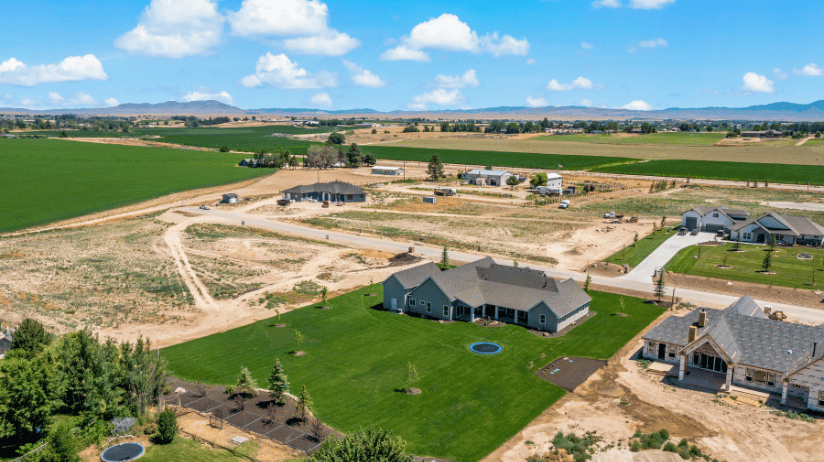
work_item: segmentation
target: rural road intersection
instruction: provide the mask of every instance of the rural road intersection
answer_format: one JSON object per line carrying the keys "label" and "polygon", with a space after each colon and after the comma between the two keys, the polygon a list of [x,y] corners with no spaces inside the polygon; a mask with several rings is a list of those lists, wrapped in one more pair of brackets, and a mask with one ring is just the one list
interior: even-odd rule
{"label": "rural road intersection", "polygon": [[[289,235],[316,240],[321,240],[352,247],[363,248],[394,253],[407,252],[412,245],[416,254],[438,260],[442,254],[442,248],[434,248],[423,245],[398,242],[390,240],[307,227],[294,224],[268,220],[259,216],[219,210],[203,210],[193,207],[183,209],[187,212],[220,218],[233,225],[251,226]],[[621,289],[653,293],[654,285],[651,281],[651,271],[647,271],[646,279],[640,280],[629,279],[625,277],[613,278],[590,274],[593,284]],[[727,306],[739,298],[732,296],[681,288],[676,288],[677,296],[700,306]],[[781,310],[799,322],[819,324],[824,323],[824,311],[812,308],[800,307],[779,303],[756,300],[761,305],[770,304],[774,310]],[[571,278],[582,283],[587,278],[587,273],[559,270],[538,265],[528,265],[532,268],[544,271],[551,277],[566,279]],[[469,262],[482,258],[482,255],[451,250],[450,255],[453,260]],[[698,242],[706,240],[706,235],[688,236],[698,238]],[[508,260],[495,257],[498,262],[513,264]]]}

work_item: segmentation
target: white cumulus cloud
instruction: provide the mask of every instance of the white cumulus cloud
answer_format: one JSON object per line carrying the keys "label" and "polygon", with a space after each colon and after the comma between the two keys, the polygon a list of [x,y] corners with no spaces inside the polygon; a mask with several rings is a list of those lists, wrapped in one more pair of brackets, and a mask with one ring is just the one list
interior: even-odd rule
{"label": "white cumulus cloud", "polygon": [[320,105],[325,106],[331,107],[333,105],[332,100],[330,96],[327,92],[324,92],[313,95],[311,99],[312,103]]}
{"label": "white cumulus cloud", "polygon": [[638,9],[660,9],[666,6],[675,2],[675,0],[630,0],[629,8]]}
{"label": "white cumulus cloud", "polygon": [[220,43],[222,38],[224,17],[218,12],[217,2],[213,0],[153,0],[142,14],[139,24],[133,29],[115,40],[115,46],[131,54],[160,57],[179,58],[194,55],[205,54]]}
{"label": "white cumulus cloud", "polygon": [[21,103],[25,106],[47,106],[45,105],[63,107],[91,107],[97,105],[98,101],[90,95],[79,90],[74,96],[67,98],[57,92],[49,92],[46,101],[40,101],[29,99],[24,99]]}
{"label": "white cumulus cloud", "polygon": [[6,94],[1,98],[5,101],[10,101],[14,98],[13,95],[9,94]]}
{"label": "white cumulus cloud", "polygon": [[824,70],[820,69],[815,63],[811,63],[806,65],[801,69],[793,69],[793,73],[797,75],[804,76],[820,76],[824,75]]}
{"label": "white cumulus cloud", "polygon": [[109,107],[114,107],[119,105],[120,104],[118,100],[114,98],[109,98],[103,101]]}
{"label": "white cumulus cloud", "polygon": [[101,63],[92,53],[84,56],[76,56],[68,57],[56,64],[50,64],[29,66],[14,58],[0,63],[0,84],[23,86],[33,86],[40,83],[51,82],[60,82],[90,80],[108,80],[108,76],[105,72]]}
{"label": "white cumulus cloud", "polygon": [[648,111],[654,109],[651,105],[642,100],[633,100],[633,101],[621,107],[621,109],[633,110],[638,111]]}
{"label": "white cumulus cloud", "polygon": [[428,61],[429,57],[425,50],[430,49],[458,52],[467,52],[476,53],[487,52],[496,57],[509,55],[524,56],[529,52],[529,43],[526,38],[518,39],[509,35],[500,35],[497,31],[481,37],[456,15],[445,13],[440,16],[416,25],[411,31],[409,35],[402,38],[398,46],[387,50],[381,55],[381,59],[388,61],[401,60]]}
{"label": "white cumulus cloud", "polygon": [[183,102],[204,101],[208,101],[213,100],[223,102],[229,104],[233,104],[232,96],[228,92],[224,91],[215,93],[211,92],[207,89],[198,89],[198,90],[189,92],[181,98]]}
{"label": "white cumulus cloud", "polygon": [[526,98],[526,105],[530,107],[541,107],[548,106],[548,102],[545,98],[538,96],[533,96],[531,95]]}
{"label": "white cumulus cloud", "polygon": [[255,38],[267,38],[273,36],[293,36],[277,44],[288,51],[301,54],[329,56],[340,56],[360,46],[360,41],[346,34],[328,27],[329,14],[327,5],[317,0],[243,0],[241,7],[237,12],[229,12],[227,16],[233,33],[240,36]]}
{"label": "white cumulus cloud", "polygon": [[581,42],[581,47],[584,49],[591,49],[593,48],[593,44],[589,43],[584,41],[585,42]]}
{"label": "white cumulus cloud", "polygon": [[469,69],[461,76],[451,76],[440,74],[435,77],[429,86],[437,88],[451,89],[471,87],[480,87],[480,81],[476,78],[476,73],[474,69]]}
{"label": "white cumulus cloud", "polygon": [[778,80],[786,80],[788,77],[788,73],[784,72],[779,68],[775,68],[772,70],[773,76],[774,78]]}
{"label": "white cumulus cloud", "polygon": [[338,85],[337,75],[324,70],[314,74],[309,73],[304,69],[299,67],[297,63],[292,61],[283,53],[276,55],[268,52],[258,59],[254,74],[245,77],[239,82],[245,87],[256,87],[265,84],[284,89],[317,89],[327,87],[334,87]]}
{"label": "white cumulus cloud", "polygon": [[760,93],[774,93],[774,82],[770,80],[765,76],[752,72],[748,72],[743,77],[743,90]]}
{"label": "white cumulus cloud", "polygon": [[421,94],[414,97],[411,103],[407,104],[409,109],[418,110],[427,110],[430,104],[441,106],[455,105],[462,106],[466,105],[466,101],[459,89],[450,90],[442,89],[437,89],[430,92]]}
{"label": "white cumulus cloud", "polygon": [[591,4],[596,8],[606,7],[609,8],[618,8],[622,6],[620,0],[596,0]]}
{"label": "white cumulus cloud", "polygon": [[594,106],[594,104],[591,100],[587,99],[584,99],[578,103],[585,107],[590,107]]}
{"label": "white cumulus cloud", "polygon": [[357,64],[344,59],[343,62],[344,66],[350,71],[352,80],[356,85],[375,88],[385,87],[388,83],[370,71],[365,69]]}
{"label": "white cumulus cloud", "polygon": [[547,86],[547,90],[554,91],[570,91],[578,89],[587,90],[594,89],[599,90],[604,88],[604,85],[598,84],[594,84],[590,79],[580,76],[571,83],[560,83],[555,79],[551,80]]}
{"label": "white cumulus cloud", "polygon": [[658,39],[654,39],[643,41],[638,42],[638,45],[643,48],[651,48],[664,47],[668,47],[667,41],[661,38],[656,38]]}
{"label": "white cumulus cloud", "polygon": [[536,60],[532,58],[530,58],[526,60],[526,65],[534,65],[536,62]]}

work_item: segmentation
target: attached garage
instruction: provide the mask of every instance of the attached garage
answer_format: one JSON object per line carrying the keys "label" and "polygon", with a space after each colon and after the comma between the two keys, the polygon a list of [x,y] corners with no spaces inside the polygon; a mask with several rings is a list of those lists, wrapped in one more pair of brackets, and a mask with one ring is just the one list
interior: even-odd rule
{"label": "attached garage", "polygon": [[685,220],[685,227],[690,231],[694,230],[698,228],[698,217],[686,217]]}

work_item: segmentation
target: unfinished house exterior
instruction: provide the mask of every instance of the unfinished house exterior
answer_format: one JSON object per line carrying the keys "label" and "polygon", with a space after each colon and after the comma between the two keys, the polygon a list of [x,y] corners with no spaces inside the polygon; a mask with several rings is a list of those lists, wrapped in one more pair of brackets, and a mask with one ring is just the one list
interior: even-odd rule
{"label": "unfinished house exterior", "polygon": [[664,320],[644,335],[643,358],[679,364],[679,380],[683,380],[688,370],[694,368],[725,374],[725,386],[728,393],[733,385],[781,395],[781,404],[786,404],[789,397],[796,399],[809,409],[824,411],[824,327],[804,325],[773,320],[746,294],[724,310],[698,309],[684,316],[672,316]]}
{"label": "unfinished house exterior", "polygon": [[777,243],[789,245],[808,245],[821,246],[824,241],[824,227],[804,217],[782,214],[772,212],[760,217],[751,219],[741,222],[730,228],[730,239],[743,242],[768,243],[773,235]]}
{"label": "unfinished house exterior", "polygon": [[515,175],[507,171],[499,171],[479,169],[475,169],[465,173],[465,178],[469,183],[477,185],[502,186],[505,185],[508,178]]}
{"label": "unfinished house exterior", "polygon": [[295,201],[312,200],[319,201],[342,202],[364,202],[366,199],[365,191],[361,188],[345,182],[337,181],[326,183],[317,183],[310,185],[301,185],[282,191],[283,199]]}
{"label": "unfinished house exterior", "polygon": [[395,273],[384,282],[384,308],[391,311],[410,312],[435,319],[470,321],[484,317],[543,331],[556,332],[565,328],[588,314],[591,299],[571,278],[564,281],[557,281],[546,276],[544,272],[521,267],[499,265],[489,257],[442,272],[435,263],[428,263]]}
{"label": "unfinished house exterior", "polygon": [[682,226],[689,231],[695,230],[713,232],[729,229],[737,224],[747,220],[750,214],[743,210],[730,209],[725,206],[714,207],[702,206],[696,206],[682,214]]}

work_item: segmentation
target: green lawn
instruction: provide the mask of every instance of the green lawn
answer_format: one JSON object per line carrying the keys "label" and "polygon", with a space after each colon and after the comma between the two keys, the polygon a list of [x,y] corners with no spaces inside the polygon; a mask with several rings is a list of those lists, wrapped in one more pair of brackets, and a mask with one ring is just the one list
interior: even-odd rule
{"label": "green lawn", "polygon": [[806,184],[820,185],[824,184],[824,166],[816,165],[801,165],[712,161],[685,160],[652,160],[647,161],[608,166],[594,167],[591,171],[638,175],[663,176],[685,178],[689,177],[696,178],[747,181],[757,181],[762,188],[764,180],[775,183]]}
{"label": "green lawn", "polygon": [[[768,275],[760,273],[767,246],[742,244],[741,248],[745,252],[731,252],[733,244],[729,243],[722,246],[693,246],[683,249],[665,266],[666,270],[678,273],[706,277],[798,288],[824,287],[824,275],[822,263],[824,259],[824,250],[818,249],[777,247],[773,255],[773,265],[771,270],[777,274]],[[813,254],[813,259],[808,261],[798,259],[797,255],[803,252]],[[716,265],[724,265],[724,258],[729,269],[719,269]],[[811,284],[815,272],[815,287]]]}
{"label": "green lawn", "polygon": [[[249,368],[262,387],[277,357],[282,360],[294,393],[305,383],[321,419],[344,433],[373,426],[391,429],[409,442],[409,450],[417,454],[448,458],[458,462],[477,461],[505,442],[565,394],[564,390],[539,379],[534,372],[559,356],[573,355],[606,360],[664,311],[635,298],[593,292],[592,309],[600,314],[559,339],[540,338],[519,327],[486,328],[462,322],[443,325],[431,321],[399,315],[369,308],[381,302],[381,286],[377,286],[378,297],[365,297],[366,288],[330,300],[331,309],[303,308],[281,315],[285,328],[275,328],[276,320],[270,318],[249,325],[163,349],[176,377],[216,384],[233,384],[242,365]],[[424,393],[414,396],[393,391],[402,386],[408,362],[415,364],[421,379],[416,385]],[[469,352],[468,345],[477,341],[493,341],[503,346],[503,352],[489,357]],[[306,356],[294,357],[287,353],[295,348],[293,330],[303,333]],[[618,299],[624,297],[627,317],[609,316],[619,310]]]}
{"label": "green lawn", "polygon": [[675,234],[669,226],[656,231],[645,237],[641,238],[635,243],[614,254],[602,261],[621,265],[626,264],[631,267],[635,267],[640,263],[664,242]]}
{"label": "green lawn", "polygon": [[540,136],[532,139],[551,141],[571,141],[601,144],[617,144],[626,145],[639,144],[662,145],[710,146],[725,138],[725,133],[694,133],[668,132],[644,135],[632,136],[618,136],[607,134],[586,134],[564,135],[552,135]]}
{"label": "green lawn", "polygon": [[139,459],[143,462],[166,462],[175,461],[198,462],[248,462],[250,457],[255,457],[260,445],[252,441],[245,443],[238,447],[232,452],[223,449],[204,446],[190,439],[178,435],[172,443],[167,445],[151,445],[147,447],[144,455]]}
{"label": "green lawn", "polygon": [[371,153],[376,159],[416,161],[421,162],[428,162],[433,154],[437,154],[442,162],[456,164],[485,165],[512,168],[533,168],[556,169],[562,164],[564,170],[584,170],[629,162],[634,162],[638,160],[618,157],[565,155],[515,152],[465,150],[439,149],[427,149],[387,146],[370,146],[361,146],[362,153]]}
{"label": "green lawn", "polygon": [[0,205],[0,231],[8,231],[47,223],[135,203],[175,192],[236,182],[273,173],[272,169],[253,169],[236,167],[241,155],[174,149],[137,147],[78,142],[65,140],[23,139],[0,139],[0,191],[4,199]]}

